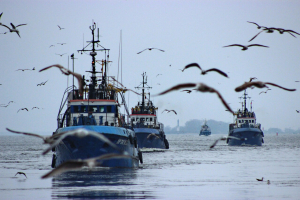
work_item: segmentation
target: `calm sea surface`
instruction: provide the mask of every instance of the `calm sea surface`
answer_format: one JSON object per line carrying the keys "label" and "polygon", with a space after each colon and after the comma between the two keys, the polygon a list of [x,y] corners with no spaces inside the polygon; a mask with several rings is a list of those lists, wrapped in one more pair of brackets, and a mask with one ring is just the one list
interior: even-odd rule
{"label": "calm sea surface", "polygon": [[[195,134],[167,134],[171,149],[161,152],[143,152],[144,163],[140,169],[113,169],[99,168],[91,170],[85,169],[78,171],[68,172],[53,178],[45,179],[39,178],[51,169],[52,153],[42,157],[41,152],[48,146],[42,144],[42,140],[33,137],[16,135],[8,136],[0,136],[0,199],[135,199],[235,199],[240,200],[247,199],[300,199],[300,134],[266,135],[264,139],[265,143],[260,147],[231,147],[226,145],[225,141],[220,141],[215,148],[209,149],[210,145],[222,135],[202,136]],[[22,175],[14,175],[20,171],[25,172],[28,178]],[[255,179],[264,177],[264,182],[259,182]],[[271,184],[266,184],[269,179]]]}

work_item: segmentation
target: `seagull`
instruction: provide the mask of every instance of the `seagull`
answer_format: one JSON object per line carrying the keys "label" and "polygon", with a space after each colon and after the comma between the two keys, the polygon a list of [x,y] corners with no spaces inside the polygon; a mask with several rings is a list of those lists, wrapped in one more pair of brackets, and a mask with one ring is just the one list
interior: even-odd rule
{"label": "seagull", "polygon": [[26,25],[28,24],[20,24],[16,26],[13,26],[15,25],[11,23],[9,24],[13,27],[11,28],[10,28],[7,26],[3,24],[0,24],[0,25],[5,27],[8,28],[10,32],[16,32],[21,39],[19,32],[18,28],[17,30],[16,28],[20,26]]}
{"label": "seagull", "polygon": [[50,68],[55,67],[59,68],[62,73],[66,75],[70,75],[70,74],[76,77],[78,81],[79,91],[80,94],[83,95],[83,87],[84,81],[83,83],[82,75],[71,71],[70,70],[65,68],[61,65],[57,64],[53,65],[52,65],[44,68],[39,71],[40,72],[41,72]]}
{"label": "seagull", "polygon": [[130,158],[132,158],[132,156],[122,154],[110,153],[108,154],[102,155],[97,157],[85,159],[71,160],[65,162],[60,165],[56,168],[46,174],[42,176],[42,179],[48,178],[53,176],[58,175],[67,171],[76,170],[80,169],[85,166],[92,168],[96,166],[101,166],[101,162],[98,161],[101,161],[111,159]]}
{"label": "seagull", "polygon": [[263,181],[263,177],[260,179],[255,179],[258,181]]}
{"label": "seagull", "polygon": [[174,110],[169,110],[165,109],[162,113],[165,111],[167,111],[167,113],[172,112],[174,112],[177,116],[177,112]]}
{"label": "seagull", "polygon": [[26,174],[23,172],[18,172],[14,175],[17,176],[15,175],[19,174],[23,175],[27,178]]}
{"label": "seagull", "polygon": [[49,48],[54,47],[56,46],[54,45],[50,45]]}
{"label": "seagull", "polygon": [[214,148],[220,139],[221,140],[227,140],[228,138],[233,139],[241,140],[239,138],[231,136],[226,136],[228,137],[223,136],[225,137],[222,137],[216,140],[210,147],[210,148]]}
{"label": "seagull", "polygon": [[287,32],[294,37],[297,37],[293,34],[297,34],[300,35],[300,34],[295,31],[287,29],[279,28],[272,27],[268,28],[269,27],[264,27],[264,29],[258,33],[252,38],[247,42],[249,42],[255,39],[261,32],[266,31],[266,33],[273,33],[274,31],[275,30],[279,32],[280,34],[284,34],[282,33]]}
{"label": "seagull", "polygon": [[222,75],[226,77],[228,77],[228,75],[220,70],[215,68],[213,68],[206,70],[202,70],[202,69],[198,63],[193,63],[186,65],[182,71],[182,72],[186,69],[194,66],[200,69],[201,70],[201,74],[204,75],[208,72],[213,71],[217,72]]}
{"label": "seagull", "polygon": [[[1,34],[6,34],[8,32],[3,32],[5,33],[0,33]],[[1,24],[1,23],[0,22],[0,24]]]}
{"label": "seagull", "polygon": [[235,44],[231,44],[233,45],[224,46],[224,47],[239,46],[243,48],[240,50],[244,51],[248,49],[249,47],[254,46],[266,47],[269,48],[268,46],[257,44],[246,45],[244,46],[245,45]]}
{"label": "seagull", "polygon": [[55,134],[49,137],[45,137],[34,133],[23,132],[17,131],[12,130],[8,128],[5,129],[8,131],[14,133],[26,135],[32,136],[40,138],[44,141],[44,144],[49,144],[53,143],[55,139],[59,137],[66,132],[58,133],[60,134]]}
{"label": "seagull", "polygon": [[157,74],[156,77],[160,75],[163,75],[161,74]]}
{"label": "seagull", "polygon": [[182,83],[184,84],[179,84],[165,91],[158,94],[158,95],[162,95],[172,91],[174,90],[178,90],[183,88],[192,87],[197,87],[194,89],[201,92],[205,92],[216,93],[222,102],[223,104],[228,110],[230,112],[233,114],[235,114],[226,102],[218,91],[211,87],[210,87],[203,83]]}
{"label": "seagull", "polygon": [[48,80],[47,81],[37,84],[37,86],[40,86],[45,85]]}
{"label": "seagull", "polygon": [[[70,131],[68,131],[63,134],[49,145],[51,146],[45,150],[42,154],[44,155],[48,153],[49,151],[55,147],[65,138],[72,135],[80,138],[88,136],[93,136],[102,141],[106,143],[112,147],[117,150],[121,153],[124,153],[124,151],[117,146],[117,145],[112,142],[106,137],[102,134],[98,132],[93,131],[82,128],[81,128]],[[53,136],[55,136],[54,134]]]}
{"label": "seagull", "polygon": [[13,101],[9,101],[7,105],[3,106],[5,104],[1,104],[0,107],[8,107],[10,103],[15,103]]}
{"label": "seagull", "polygon": [[147,48],[137,53],[138,54],[139,54],[146,50],[150,50],[151,52],[152,49],[156,49],[160,51],[165,52],[164,50],[156,48],[154,48],[150,47],[152,48]]}
{"label": "seagull", "polygon": [[268,88],[266,91],[263,91],[258,94],[260,95],[262,93],[267,93],[268,90],[272,90]]}
{"label": "seagull", "polygon": [[33,107],[32,110],[36,108],[36,109],[40,109],[37,107]]}
{"label": "seagull", "polygon": [[268,88],[267,84],[275,86],[288,91],[296,91],[296,89],[291,89],[285,88],[276,84],[268,82],[254,81],[256,82],[246,82],[242,85],[239,86],[235,88],[235,91],[238,92],[242,91],[249,87],[254,86],[260,88],[264,88],[264,87]]}
{"label": "seagull", "polygon": [[57,25],[60,30],[64,29],[66,28],[63,28],[58,25]]}
{"label": "seagull", "polygon": [[294,37],[297,37],[291,33],[293,33],[299,35],[300,35],[298,32],[288,29],[279,28],[275,28],[277,29],[273,29],[276,30],[281,34],[285,33],[283,32],[288,32],[290,34]]}
{"label": "seagull", "polygon": [[63,45],[67,43],[58,43],[56,44],[60,44]]}
{"label": "seagull", "polygon": [[26,108],[22,108],[18,110],[17,113],[21,110],[25,110],[28,111],[28,109]]}
{"label": "seagull", "polygon": [[191,90],[183,90],[180,92],[185,92],[190,93],[193,91]]}
{"label": "seagull", "polygon": [[19,69],[17,70],[15,71],[21,71],[32,70],[30,69]]}
{"label": "seagull", "polygon": [[64,54],[57,54],[55,55],[60,55],[61,57],[65,54],[67,53],[62,53]]}
{"label": "seagull", "polygon": [[255,24],[257,27],[257,29],[266,28],[265,26],[261,26],[254,22],[246,21],[249,23]]}
{"label": "seagull", "polygon": [[300,113],[300,110],[296,110],[297,113]]}

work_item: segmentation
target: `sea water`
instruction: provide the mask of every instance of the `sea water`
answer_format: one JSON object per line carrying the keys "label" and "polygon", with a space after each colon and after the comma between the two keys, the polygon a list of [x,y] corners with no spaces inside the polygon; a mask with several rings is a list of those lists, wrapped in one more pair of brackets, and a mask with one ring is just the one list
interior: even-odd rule
{"label": "sea water", "polygon": [[[70,171],[49,179],[41,179],[42,176],[51,170],[52,153],[41,156],[42,151],[47,147],[40,138],[20,135],[10,135],[0,136],[0,199],[136,199],[236,199],[240,200],[247,199],[300,199],[300,134],[266,135],[264,139],[265,143],[261,146],[228,146],[225,141],[219,141],[215,147],[210,150],[209,146],[222,135],[200,136],[196,134],[168,134],[167,138],[170,144],[170,149],[163,151],[148,150],[143,152],[144,163],[137,169],[118,169],[108,168],[84,169],[77,171]],[[16,172],[23,172],[28,176],[21,175]],[[265,177],[262,182],[255,179]],[[269,179],[271,184],[266,184]]]}

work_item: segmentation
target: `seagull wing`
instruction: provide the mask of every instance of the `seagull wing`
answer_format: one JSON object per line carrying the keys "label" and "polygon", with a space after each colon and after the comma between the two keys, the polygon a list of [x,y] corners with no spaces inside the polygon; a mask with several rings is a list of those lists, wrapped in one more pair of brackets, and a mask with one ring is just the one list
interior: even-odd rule
{"label": "seagull wing", "polygon": [[296,89],[291,89],[285,88],[276,84],[268,82],[265,82],[265,84],[267,84],[275,86],[288,91],[296,91]]}
{"label": "seagull wing", "polygon": [[175,113],[177,116],[177,112],[174,110],[169,110]]}
{"label": "seagull wing", "polygon": [[156,48],[152,48],[152,49],[156,49],[160,51],[165,52],[164,50]]}
{"label": "seagull wing", "polygon": [[5,27],[9,29],[10,31],[11,29],[11,28],[3,24],[0,24],[0,25]]}
{"label": "seagull wing", "polygon": [[137,53],[138,54],[139,54],[148,49],[148,48],[145,49]]}
{"label": "seagull wing", "polygon": [[25,132],[15,131],[8,128],[5,129],[8,130],[10,132],[20,134],[32,136],[40,138],[44,140],[45,143],[45,137],[42,136],[37,134]]}
{"label": "seagull wing", "polygon": [[17,27],[25,25],[28,25],[26,24],[20,24],[15,27]]}
{"label": "seagull wing", "polygon": [[217,72],[222,75],[226,77],[228,77],[228,75],[224,72],[216,68],[212,68],[205,71],[206,72],[214,71]]}
{"label": "seagull wing", "polygon": [[248,21],[246,22],[251,23],[257,25],[259,27],[260,27],[257,23]]}
{"label": "seagull wing", "polygon": [[65,162],[60,165],[56,168],[46,174],[41,177],[42,179],[51,177],[57,175],[58,175],[67,171],[69,171],[79,169],[86,165],[86,162],[82,161],[72,160]]}
{"label": "seagull wing", "polygon": [[174,90],[178,90],[183,88],[194,87],[198,84],[192,83],[185,83],[183,84],[179,84],[175,86],[174,86],[171,88],[165,91],[158,94],[158,95],[162,95],[172,91]]}
{"label": "seagull wing", "polygon": [[10,23],[13,29],[17,29],[16,28],[13,23]]}
{"label": "seagull wing", "polygon": [[250,42],[256,38],[260,33],[264,31],[263,29],[262,31],[261,31],[258,33],[247,42]]}
{"label": "seagull wing", "polygon": [[252,45],[248,45],[248,47],[254,46],[258,46],[265,47],[269,48],[269,46],[262,45],[258,44],[250,44]]}
{"label": "seagull wing", "polygon": [[215,141],[210,147],[210,148],[214,148],[220,139],[219,139],[215,140]]}
{"label": "seagull wing", "polygon": [[183,71],[188,68],[192,67],[196,67],[200,69],[202,72],[202,70],[199,64],[197,63],[193,63],[186,65],[182,71]]}
{"label": "seagull wing", "polygon": [[246,47],[244,45],[236,44],[231,44],[233,45],[222,46],[225,47],[229,47],[233,46]]}
{"label": "seagull wing", "polygon": [[234,113],[227,103],[221,95],[217,90],[214,90],[215,92],[218,96],[222,102],[223,104],[228,110],[229,111],[233,114],[234,114]]}
{"label": "seagull wing", "polygon": [[235,88],[235,91],[238,92],[242,91],[249,87],[253,86],[255,83],[256,82],[245,82],[245,83]]}
{"label": "seagull wing", "polygon": [[289,32],[290,34],[290,32],[300,35],[298,32],[291,30],[284,30],[284,32]]}

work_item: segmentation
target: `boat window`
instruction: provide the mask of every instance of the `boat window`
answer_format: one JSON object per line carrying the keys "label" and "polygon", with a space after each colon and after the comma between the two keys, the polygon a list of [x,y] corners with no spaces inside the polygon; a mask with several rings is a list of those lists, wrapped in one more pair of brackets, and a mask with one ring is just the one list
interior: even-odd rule
{"label": "boat window", "polygon": [[153,121],[153,118],[151,116],[150,121]]}
{"label": "boat window", "polygon": [[112,106],[107,106],[107,111],[108,113],[112,112]]}
{"label": "boat window", "polygon": [[149,121],[149,118],[146,118],[146,121]]}
{"label": "boat window", "polygon": [[78,113],[79,111],[79,110],[78,106],[73,106],[73,111],[74,113]]}
{"label": "boat window", "polygon": [[130,118],[133,120],[131,121],[135,121],[135,118],[134,117]]}
{"label": "boat window", "polygon": [[103,113],[104,111],[104,106],[99,106],[99,112]]}
{"label": "boat window", "polygon": [[141,121],[145,121],[145,118],[140,118]]}
{"label": "boat window", "polygon": [[98,112],[97,107],[98,106],[89,106],[89,111],[92,112]]}
{"label": "boat window", "polygon": [[79,106],[78,112],[86,112],[87,110],[86,106]]}

